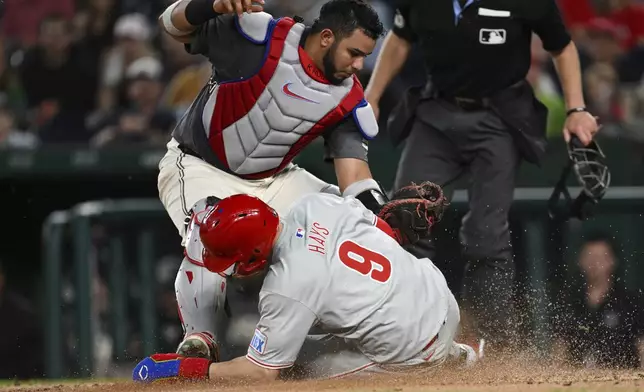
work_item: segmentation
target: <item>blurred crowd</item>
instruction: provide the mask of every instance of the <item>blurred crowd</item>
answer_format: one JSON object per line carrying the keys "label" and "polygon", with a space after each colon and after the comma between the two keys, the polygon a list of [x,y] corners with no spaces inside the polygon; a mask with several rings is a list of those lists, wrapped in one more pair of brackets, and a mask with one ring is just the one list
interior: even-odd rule
{"label": "blurred crowd", "polygon": [[[562,15],[580,51],[580,57],[583,73],[584,91],[586,95],[586,103],[594,114],[600,117],[601,123],[613,125],[605,128],[605,135],[622,137],[630,141],[644,142],[644,2],[636,0],[558,0]],[[528,76],[539,97],[550,109],[550,118],[549,135],[554,136],[560,133],[565,114],[565,109],[561,95],[561,90],[552,64],[535,38],[532,68]]]}
{"label": "blurred crowd", "polygon": [[[180,44],[160,33],[157,18],[170,1],[116,0],[5,0],[0,33],[0,146],[11,148],[28,148],[57,143],[78,144],[100,147],[128,145],[159,145],[165,143],[175,124],[210,75],[210,66],[204,57],[188,55]],[[604,124],[612,124],[608,132],[636,140],[644,139],[644,3],[636,0],[558,0],[564,17],[581,51],[588,105]],[[539,97],[551,110],[549,134],[554,137],[559,136],[565,113],[561,92],[552,63],[535,37],[533,64],[529,77]],[[323,2],[316,0],[275,0],[268,3],[268,11],[276,15],[298,15],[311,23]],[[393,0],[371,0],[388,28],[393,20]],[[412,63],[414,77],[423,74],[420,62]],[[367,77],[376,57],[375,53],[369,60],[363,76]]]}

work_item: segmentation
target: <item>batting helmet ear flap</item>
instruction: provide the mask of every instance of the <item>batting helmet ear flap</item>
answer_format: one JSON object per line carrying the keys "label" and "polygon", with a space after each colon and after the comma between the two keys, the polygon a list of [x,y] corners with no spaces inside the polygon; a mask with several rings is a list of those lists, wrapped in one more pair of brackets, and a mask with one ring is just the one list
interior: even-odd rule
{"label": "batting helmet ear flap", "polygon": [[[567,164],[563,170],[550,198],[548,204],[549,214],[552,219],[567,220],[572,217],[584,220],[593,214],[595,207],[604,196],[610,185],[611,174],[605,162],[605,155],[596,141],[592,141],[586,146],[574,135],[567,147],[569,159]],[[580,194],[573,201],[566,184],[570,172],[574,172],[575,176],[581,188]],[[564,208],[557,205],[562,194],[564,198]]]}

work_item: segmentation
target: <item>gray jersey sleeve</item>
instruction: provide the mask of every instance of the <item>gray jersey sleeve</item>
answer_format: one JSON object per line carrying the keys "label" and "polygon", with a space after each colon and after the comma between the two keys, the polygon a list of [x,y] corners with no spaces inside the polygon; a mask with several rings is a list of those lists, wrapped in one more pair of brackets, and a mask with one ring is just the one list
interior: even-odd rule
{"label": "gray jersey sleeve", "polygon": [[329,161],[340,158],[353,158],[368,161],[368,142],[363,136],[353,117],[349,116],[337,125],[325,132],[324,139],[324,160]]}
{"label": "gray jersey sleeve", "polygon": [[307,307],[301,303],[290,298],[271,292],[261,291],[259,305],[260,319],[248,349],[247,358],[261,367],[272,369],[279,369],[291,367],[295,361],[311,327],[317,321],[317,316]]}
{"label": "gray jersey sleeve", "polygon": [[212,19],[200,26],[193,34],[191,41],[185,47],[189,54],[200,54],[208,58],[213,66],[219,81],[232,80],[249,76],[258,70],[262,63],[266,45],[253,43],[243,36],[238,30],[235,23],[235,15],[225,14]]}

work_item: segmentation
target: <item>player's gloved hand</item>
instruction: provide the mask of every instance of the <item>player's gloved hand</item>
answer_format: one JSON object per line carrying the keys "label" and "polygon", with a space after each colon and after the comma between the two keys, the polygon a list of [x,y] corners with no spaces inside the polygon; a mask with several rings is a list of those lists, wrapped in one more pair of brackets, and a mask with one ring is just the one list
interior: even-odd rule
{"label": "player's gloved hand", "polygon": [[383,206],[378,215],[389,224],[396,233],[402,245],[412,244],[430,236],[432,226],[440,220],[445,209],[449,204],[440,186],[431,182],[425,182],[418,185],[413,183],[396,191],[390,201]]}
{"label": "player's gloved hand", "polygon": [[155,354],[144,359],[137,364],[134,369],[132,375],[134,381],[150,383],[157,381],[165,381],[169,382],[183,380],[204,380],[208,378],[211,361],[204,358],[189,358],[176,354]]}

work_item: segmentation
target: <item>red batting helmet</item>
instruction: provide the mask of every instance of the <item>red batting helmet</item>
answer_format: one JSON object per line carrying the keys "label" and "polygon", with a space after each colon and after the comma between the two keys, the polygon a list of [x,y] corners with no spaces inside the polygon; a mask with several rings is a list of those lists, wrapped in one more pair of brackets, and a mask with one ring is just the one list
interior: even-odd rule
{"label": "red batting helmet", "polygon": [[203,256],[204,265],[212,272],[219,273],[226,271],[230,266],[235,265],[234,275],[241,276],[249,276],[264,269],[278,231],[279,217],[275,210],[256,197],[244,194],[238,194],[223,199],[212,206],[201,222],[199,232],[201,241],[204,247]]}

